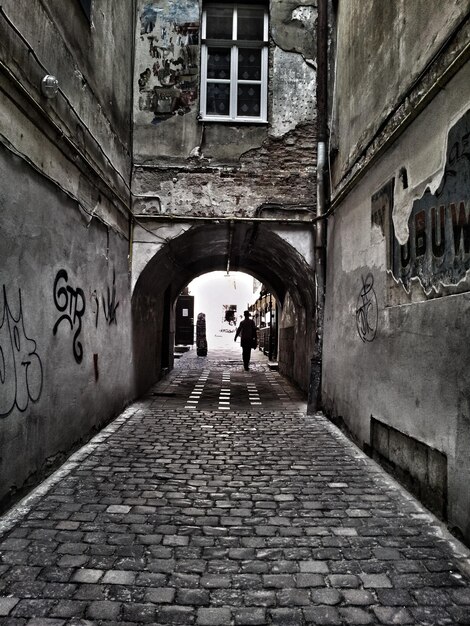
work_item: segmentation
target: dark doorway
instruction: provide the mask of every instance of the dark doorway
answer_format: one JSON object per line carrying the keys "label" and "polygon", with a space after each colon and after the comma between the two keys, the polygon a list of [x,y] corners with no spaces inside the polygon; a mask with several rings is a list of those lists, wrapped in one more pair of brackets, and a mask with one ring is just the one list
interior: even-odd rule
{"label": "dark doorway", "polygon": [[177,300],[175,310],[175,345],[194,345],[194,296],[188,295],[180,295]]}
{"label": "dark doorway", "polygon": [[164,369],[170,367],[170,330],[171,308],[171,288],[169,285],[164,293],[163,321],[162,326],[161,345],[162,349],[161,358],[161,368]]}

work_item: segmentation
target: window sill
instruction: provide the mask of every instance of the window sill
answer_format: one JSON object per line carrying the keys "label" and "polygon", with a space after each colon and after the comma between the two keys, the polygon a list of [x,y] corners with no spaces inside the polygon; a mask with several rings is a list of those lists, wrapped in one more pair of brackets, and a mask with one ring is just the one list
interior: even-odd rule
{"label": "window sill", "polygon": [[219,117],[203,116],[199,116],[198,121],[203,122],[232,124],[240,124],[247,125],[245,124],[254,125],[268,125],[269,121],[257,118],[231,118]]}

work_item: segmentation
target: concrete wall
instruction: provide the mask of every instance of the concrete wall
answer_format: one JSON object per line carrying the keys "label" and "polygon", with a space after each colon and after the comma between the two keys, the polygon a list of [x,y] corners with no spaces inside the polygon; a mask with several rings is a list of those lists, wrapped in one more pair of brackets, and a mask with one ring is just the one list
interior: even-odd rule
{"label": "concrete wall", "polygon": [[336,183],[340,180],[361,156],[387,119],[403,101],[428,64],[438,52],[450,34],[458,28],[468,11],[468,2],[464,0],[450,0],[444,3],[437,0],[415,0],[411,2],[397,0],[389,3],[373,2],[338,2],[336,39],[338,43],[336,65],[336,95],[334,105],[334,140],[338,142],[339,155],[334,168]]}
{"label": "concrete wall", "polygon": [[[130,150],[132,31],[132,6],[105,0],[88,20],[79,2],[3,1],[0,13],[0,52],[6,68],[0,72],[1,103],[0,108],[0,230],[0,502],[4,502],[32,482],[70,450],[121,411],[134,394],[128,255]],[[46,73],[57,76],[60,88],[55,98],[47,99],[41,92],[41,80]]]}
{"label": "concrete wall", "polygon": [[[333,194],[334,215],[328,222],[327,283],[323,375],[324,406],[332,418],[342,424],[355,439],[403,479],[419,495],[426,493],[426,503],[446,517],[456,532],[470,541],[470,461],[467,453],[470,434],[469,350],[470,330],[465,322],[470,313],[470,238],[470,172],[468,154],[470,95],[470,68],[462,55],[461,37],[468,41],[468,25],[451,35],[464,3],[425,3],[407,3],[406,20],[398,2],[365,21],[360,19],[371,3],[340,4],[338,31],[338,117],[335,128],[338,149]],[[409,102],[399,100],[439,44],[449,35],[449,40],[436,65],[430,64],[420,81],[409,93]],[[407,71],[402,63],[386,76],[381,68],[388,57],[398,63],[396,47],[407,53]],[[374,134],[381,120],[394,108],[397,112],[380,134]],[[432,85],[440,79],[446,88],[436,91]],[[448,477],[445,485],[437,480],[435,472]],[[376,41],[376,58],[366,52]],[[434,504],[428,497],[439,483]],[[358,158],[355,151],[367,144],[368,148]],[[353,62],[357,88],[353,87]],[[359,94],[364,112],[359,114]],[[364,30],[377,33],[366,37]],[[371,437],[371,421],[376,427]]]}

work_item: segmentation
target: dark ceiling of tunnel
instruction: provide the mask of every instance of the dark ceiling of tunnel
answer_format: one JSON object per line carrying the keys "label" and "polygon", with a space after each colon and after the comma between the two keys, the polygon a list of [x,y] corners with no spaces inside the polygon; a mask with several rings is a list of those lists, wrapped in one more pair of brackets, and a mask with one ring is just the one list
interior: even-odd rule
{"label": "dark ceiling of tunnel", "polygon": [[151,260],[143,271],[136,285],[135,293],[163,292],[170,284],[173,301],[188,283],[196,277],[209,272],[227,270],[228,264],[231,271],[240,271],[250,274],[271,289],[282,305],[288,290],[295,304],[313,310],[314,302],[314,273],[297,250],[278,235],[272,232],[272,226],[256,223],[236,222],[232,224],[228,223],[208,224],[194,226],[164,246]]}

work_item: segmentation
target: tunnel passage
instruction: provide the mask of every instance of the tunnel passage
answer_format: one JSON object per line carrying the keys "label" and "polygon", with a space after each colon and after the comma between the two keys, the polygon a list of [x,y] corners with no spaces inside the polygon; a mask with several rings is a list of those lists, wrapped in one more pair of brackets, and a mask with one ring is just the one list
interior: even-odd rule
{"label": "tunnel passage", "polygon": [[[175,236],[163,239],[157,235],[152,239],[152,224],[147,225],[140,241],[136,235],[133,253],[136,264],[143,249],[148,259],[136,282],[132,299],[133,333],[133,360],[136,394],[144,393],[173,363],[174,329],[174,304],[182,289],[193,279],[208,272],[226,270],[240,271],[250,274],[267,286],[276,296],[281,308],[279,331],[279,371],[291,379],[305,392],[308,388],[310,363],[315,337],[314,313],[315,307],[315,283],[313,270],[299,250],[308,249],[311,233],[309,224],[269,224],[227,221],[221,223],[183,224]],[[153,225],[156,233],[161,231],[161,222]]]}

